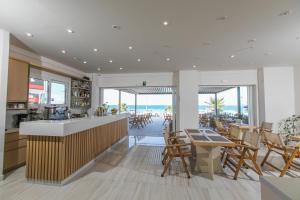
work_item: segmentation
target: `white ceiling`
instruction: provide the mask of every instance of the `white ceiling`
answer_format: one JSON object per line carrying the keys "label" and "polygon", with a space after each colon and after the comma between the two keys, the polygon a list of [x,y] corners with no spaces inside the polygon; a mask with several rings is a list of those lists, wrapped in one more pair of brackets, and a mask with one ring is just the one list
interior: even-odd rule
{"label": "white ceiling", "polygon": [[[103,73],[156,72],[169,72],[181,69],[193,69],[193,65],[197,65],[196,69],[203,70],[247,69],[264,66],[293,65],[300,64],[300,40],[295,39],[300,36],[300,0],[118,0],[0,0],[0,27],[10,31],[14,36],[28,47],[39,54],[56,60],[87,72],[97,72],[97,68],[101,67]],[[279,14],[290,9],[290,14],[286,16],[279,16]],[[75,31],[74,35],[66,32],[66,28],[71,28]],[[121,30],[112,29],[112,25],[121,25]],[[98,48],[102,54],[93,52],[93,48]],[[26,32],[32,33],[34,37],[26,37]],[[169,25],[165,27],[162,22],[168,21]],[[61,53],[62,48],[66,50],[66,54]],[[226,20],[220,20],[223,16],[227,16]],[[88,64],[83,64],[82,60],[87,60]],[[252,39],[256,39],[256,42],[247,42]],[[133,46],[133,50],[128,50],[129,46]],[[80,61],[72,58],[77,57]],[[234,54],[234,58],[229,57]],[[170,57],[170,61],[165,60]],[[138,62],[139,57],[142,61]],[[112,63],[107,62],[111,59]]]}

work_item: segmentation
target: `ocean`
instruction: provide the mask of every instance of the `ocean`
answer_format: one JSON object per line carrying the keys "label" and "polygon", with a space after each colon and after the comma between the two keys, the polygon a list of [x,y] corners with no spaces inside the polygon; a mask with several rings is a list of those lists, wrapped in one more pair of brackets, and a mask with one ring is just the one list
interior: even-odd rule
{"label": "ocean", "polygon": [[[154,113],[163,113],[165,109],[168,105],[137,105],[137,112],[140,112],[151,111]],[[223,112],[227,113],[231,113],[233,114],[237,113],[237,106],[231,105],[225,105],[223,108]],[[198,112],[201,113],[205,113],[209,112],[209,106],[205,105],[199,105],[198,108]],[[248,110],[247,106],[242,106],[242,113],[248,114]],[[135,110],[135,106],[133,105],[128,105],[128,107],[127,111],[133,111]],[[118,105],[109,105],[109,110],[113,108],[117,108],[118,110]]]}

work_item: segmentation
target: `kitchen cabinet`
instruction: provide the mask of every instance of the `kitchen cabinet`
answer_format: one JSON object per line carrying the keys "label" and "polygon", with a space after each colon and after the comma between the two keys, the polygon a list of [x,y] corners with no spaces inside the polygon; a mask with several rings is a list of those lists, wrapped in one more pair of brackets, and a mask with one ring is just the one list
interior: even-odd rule
{"label": "kitchen cabinet", "polygon": [[27,136],[25,136],[19,135],[19,132],[14,132],[10,133],[6,133],[5,135],[4,154],[4,173],[5,173],[12,170],[22,166],[26,164],[26,158]]}
{"label": "kitchen cabinet", "polygon": [[9,59],[8,78],[7,99],[8,102],[27,102],[28,96],[28,86],[29,68],[29,64],[24,62],[13,59]]}

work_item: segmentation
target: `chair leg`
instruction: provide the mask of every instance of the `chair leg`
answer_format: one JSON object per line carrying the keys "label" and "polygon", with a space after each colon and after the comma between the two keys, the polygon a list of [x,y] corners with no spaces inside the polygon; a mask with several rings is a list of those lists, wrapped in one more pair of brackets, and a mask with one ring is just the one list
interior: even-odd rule
{"label": "chair leg", "polygon": [[225,158],[224,165],[223,163],[223,168],[225,168],[227,164],[229,158],[229,154],[227,154]]}
{"label": "chair leg", "polygon": [[261,167],[263,167],[263,166],[267,160],[267,157],[268,159],[270,152],[271,154],[271,149],[269,149],[263,160],[261,164]]}
{"label": "chair leg", "polygon": [[261,169],[256,162],[256,160],[252,160],[254,166],[258,174],[261,176],[263,175]]}
{"label": "chair leg", "polygon": [[167,152],[166,154],[164,154],[162,161],[162,165],[165,165],[165,163],[168,157],[168,156]]}
{"label": "chair leg", "polygon": [[296,153],[295,149],[292,154],[286,163],[286,164],[280,174],[280,177],[283,177],[286,173],[290,166],[296,154]]}
{"label": "chair leg", "polygon": [[181,156],[181,159],[183,163],[184,168],[188,178],[190,178],[190,175],[187,168],[187,165],[183,156]]}
{"label": "chair leg", "polygon": [[165,146],[162,153],[163,156],[165,154],[166,148]]}
{"label": "chair leg", "polygon": [[221,163],[223,161],[226,151],[226,149],[224,149],[221,155]]}
{"label": "chair leg", "polygon": [[161,177],[163,177],[170,165],[170,163],[173,158],[171,155],[170,158],[169,156],[165,164],[164,169],[161,175]]}
{"label": "chair leg", "polygon": [[239,172],[244,162],[243,158],[241,158],[236,168],[235,175],[234,176],[234,180],[236,180]]}

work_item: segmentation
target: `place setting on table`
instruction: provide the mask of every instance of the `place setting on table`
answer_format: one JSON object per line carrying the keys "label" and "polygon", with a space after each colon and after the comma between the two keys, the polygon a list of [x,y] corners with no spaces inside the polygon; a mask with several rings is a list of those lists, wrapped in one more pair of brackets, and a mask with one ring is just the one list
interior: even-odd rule
{"label": "place setting on table", "polygon": [[234,147],[236,144],[218,133],[212,130],[208,129],[185,129],[185,132],[189,138],[191,142],[192,146],[192,151],[196,158],[194,166],[190,165],[194,174],[201,173],[208,173],[210,179],[214,180],[214,174],[216,173],[220,174],[224,174],[221,161],[221,147]]}

